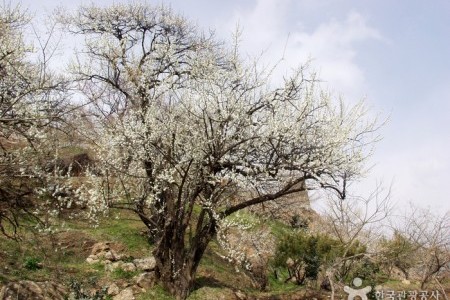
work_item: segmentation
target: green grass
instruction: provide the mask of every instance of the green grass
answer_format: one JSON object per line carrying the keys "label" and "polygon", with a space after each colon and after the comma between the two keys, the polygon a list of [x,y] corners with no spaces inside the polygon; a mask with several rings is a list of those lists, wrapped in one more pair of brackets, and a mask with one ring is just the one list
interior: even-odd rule
{"label": "green grass", "polygon": [[[89,264],[85,261],[94,243],[108,241],[123,245],[124,260],[129,261],[134,257],[139,258],[149,256],[153,248],[145,235],[140,233],[147,229],[135,215],[125,212],[111,211],[109,217],[101,218],[99,227],[93,227],[88,223],[82,220],[72,220],[64,219],[66,226],[62,234],[46,235],[37,234],[24,230],[24,239],[19,243],[0,237],[0,285],[10,281],[28,279],[36,281],[52,280],[69,286],[70,280],[75,280],[84,286],[99,290],[103,286],[115,281],[133,283],[133,278],[140,272],[128,272],[118,267],[111,273],[106,271],[102,263]],[[262,293],[253,287],[251,280],[243,270],[236,272],[235,267],[222,257],[224,253],[214,239],[209,245],[200,263],[190,300],[213,299],[220,298],[222,294],[231,296],[234,290],[241,290],[246,294],[255,297],[286,294],[303,290],[295,284],[281,282],[269,275],[269,287],[270,292]],[[254,215],[246,211],[237,215],[230,216],[230,220],[255,226],[250,231],[261,226],[269,226],[272,233],[278,237],[283,235],[292,230],[289,226],[277,221],[262,222]],[[169,300],[174,300],[160,285],[156,286],[137,296],[138,300],[154,299]],[[42,262],[42,269],[35,268],[36,262]]]}
{"label": "green grass", "polygon": [[119,243],[125,246],[129,255],[139,257],[148,256],[153,248],[148,239],[142,232],[146,230],[146,228],[138,218],[134,214],[127,212],[112,211],[109,217],[101,218],[99,227],[94,227],[84,223],[71,224],[71,227],[77,230],[89,233],[92,237],[99,241],[110,241]]}
{"label": "green grass", "polygon": [[228,272],[234,272],[234,271],[230,265],[225,263],[222,258],[218,257],[217,255],[213,253],[211,249],[207,249],[205,253],[205,254],[200,262],[200,268],[205,269],[203,270],[207,271],[220,274]]}
{"label": "green grass", "polygon": [[288,235],[286,234],[292,233],[294,229],[290,226],[280,221],[276,220],[270,220],[268,223],[269,226],[271,230],[271,233],[278,239],[282,238],[282,237]]}
{"label": "green grass", "polygon": [[[89,277],[107,278],[107,275],[102,264],[89,265],[85,261],[91,249],[87,245],[83,251],[80,246],[85,239],[91,245],[96,242],[105,241],[113,241],[124,246],[124,254],[130,257],[149,257],[152,247],[145,236],[139,233],[146,227],[131,214],[125,215],[123,220],[116,218],[117,212],[113,212],[112,217],[102,219],[98,229],[81,220],[63,220],[66,225],[61,234],[40,234],[26,229],[26,227],[21,228],[21,239],[19,243],[0,235],[0,284],[18,280],[27,279],[38,281],[53,280],[61,282],[66,282],[71,278],[82,280]],[[111,277],[128,279],[137,274],[115,273]],[[42,263],[42,268],[38,268],[38,263]]]}
{"label": "green grass", "polygon": [[140,273],[139,271],[126,271],[121,268],[117,268],[113,270],[111,275],[113,279],[127,279],[129,280]]}
{"label": "green grass", "polygon": [[[0,236],[0,249],[1,253],[0,260],[0,283],[5,283],[12,280],[28,279],[39,278],[44,280],[49,278],[50,270],[46,267],[48,259],[45,256],[35,244],[29,239],[25,239],[20,242],[17,242]],[[43,268],[37,265],[42,262],[43,264]]]}
{"label": "green grass", "polygon": [[[285,283],[284,278],[288,277],[286,276],[281,276],[282,280],[281,280],[277,278],[272,274],[270,274],[269,277],[269,290],[275,294],[285,293],[295,291],[301,290],[303,287],[298,285],[294,283],[289,282]],[[285,274],[279,274],[282,275],[287,275]]]}
{"label": "green grass", "polygon": [[144,293],[141,294],[136,297],[137,300],[156,300],[154,299],[163,300],[174,300],[175,298],[173,297],[164,290],[160,285],[157,285],[150,289]]}
{"label": "green grass", "polygon": [[188,299],[191,300],[195,300],[214,299],[233,299],[234,295],[231,289],[226,289],[225,291],[223,287],[206,287],[199,289],[195,290],[189,295]]}

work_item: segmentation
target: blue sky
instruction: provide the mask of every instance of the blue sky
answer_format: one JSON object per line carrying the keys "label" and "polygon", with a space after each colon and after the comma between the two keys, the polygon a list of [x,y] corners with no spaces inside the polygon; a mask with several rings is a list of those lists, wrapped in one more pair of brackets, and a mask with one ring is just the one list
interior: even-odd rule
{"label": "blue sky", "polygon": [[[243,31],[242,52],[254,57],[264,51],[263,62],[274,63],[284,56],[280,65],[278,76],[311,58],[313,67],[319,72],[320,78],[329,89],[352,102],[365,98],[372,110],[390,118],[389,122],[382,130],[383,140],[378,144],[376,152],[370,163],[375,165],[359,189],[368,189],[381,179],[388,186],[393,180],[393,198],[401,208],[411,202],[437,211],[450,210],[450,203],[447,188],[450,177],[450,95],[450,4],[448,0],[418,1],[396,0],[359,1],[321,0],[247,0],[243,1],[173,0],[148,3],[169,3],[174,10],[181,13],[204,29],[213,28],[219,37],[229,39],[238,22]],[[84,2],[78,0],[47,1],[25,0],[21,3],[39,18],[60,4],[71,9]],[[109,1],[91,1],[102,5],[114,2]]]}

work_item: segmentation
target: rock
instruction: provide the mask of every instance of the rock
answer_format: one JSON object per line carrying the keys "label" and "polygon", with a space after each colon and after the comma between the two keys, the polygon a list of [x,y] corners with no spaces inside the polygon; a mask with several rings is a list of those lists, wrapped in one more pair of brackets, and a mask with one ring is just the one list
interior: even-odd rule
{"label": "rock", "polygon": [[118,268],[121,268],[123,264],[123,262],[121,261],[116,261],[118,262],[108,263],[110,264],[105,264],[105,269],[107,272],[111,272]]}
{"label": "rock", "polygon": [[0,299],[3,300],[29,299],[38,300],[64,300],[67,294],[67,290],[64,286],[51,282],[36,282],[24,280],[17,282],[12,282],[3,287],[0,293]]}
{"label": "rock", "polygon": [[124,271],[128,272],[132,272],[136,271],[136,266],[132,263],[123,263],[121,267]]}
{"label": "rock", "polygon": [[99,260],[99,259],[98,255],[92,254],[91,254],[87,257],[92,259],[95,260]]}
{"label": "rock", "polygon": [[135,297],[134,297],[132,288],[127,288],[123,290],[119,293],[119,294],[113,297],[113,300],[135,300]]}
{"label": "rock", "polygon": [[239,300],[246,300],[247,298],[247,297],[244,293],[239,290],[238,290],[236,291],[235,292],[236,298]]}
{"label": "rock", "polygon": [[104,255],[106,252],[111,250],[110,246],[110,242],[100,242],[95,244],[94,244],[91,251],[91,255],[97,255],[101,253]]}
{"label": "rock", "polygon": [[152,256],[150,257],[139,259],[134,259],[133,261],[136,266],[136,267],[138,270],[147,271],[152,271],[154,270],[156,265],[156,261],[154,257]]}
{"label": "rock", "polygon": [[122,259],[123,255],[118,254],[116,250],[112,249],[114,248],[112,247],[117,248],[121,245],[113,244],[110,242],[101,242],[93,245],[91,252],[92,253],[88,256],[95,261],[96,260],[107,263],[107,261],[109,261],[113,262],[118,261]]}
{"label": "rock", "polygon": [[90,264],[98,263],[100,261],[96,258],[98,257],[94,255],[90,255],[86,260],[87,263]]}
{"label": "rock", "polygon": [[121,257],[116,251],[111,248],[112,244],[109,242],[100,242],[93,245],[90,256],[95,259],[102,259],[102,258],[113,261],[119,260]]}
{"label": "rock", "polygon": [[104,265],[108,265],[113,263],[109,260],[103,260],[105,261],[101,261],[99,262],[103,264]]}
{"label": "rock", "polygon": [[156,279],[154,272],[146,272],[141,274],[136,277],[136,284],[140,287],[146,289],[148,289],[154,286]]}
{"label": "rock", "polygon": [[108,295],[113,296],[118,295],[120,291],[119,286],[118,288],[117,284],[113,283],[108,287],[107,293]]}
{"label": "rock", "polygon": [[103,256],[105,260],[115,261],[119,260],[119,256],[115,252],[114,250],[110,250],[106,252],[105,252]]}
{"label": "rock", "polygon": [[132,286],[132,283],[127,281],[128,280],[122,279],[117,281],[116,282],[116,283],[122,291],[122,289],[125,289]]}

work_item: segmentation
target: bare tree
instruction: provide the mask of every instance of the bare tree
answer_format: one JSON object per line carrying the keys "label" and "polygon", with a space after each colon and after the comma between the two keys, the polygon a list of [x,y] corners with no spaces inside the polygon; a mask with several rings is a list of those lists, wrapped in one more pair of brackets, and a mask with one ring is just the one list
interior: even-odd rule
{"label": "bare tree", "polygon": [[[342,254],[331,261],[327,262],[326,271],[326,276],[331,285],[332,291],[331,299],[334,299],[334,281],[336,277],[341,281],[351,269],[355,261],[365,257],[370,257],[374,255],[375,245],[383,233],[382,228],[386,226],[390,216],[392,215],[393,206],[390,189],[385,190],[381,184],[377,184],[376,188],[367,196],[352,196],[347,193],[346,198],[343,198],[341,193],[337,195],[333,192],[329,194],[323,224],[318,229],[322,233],[327,234],[339,240],[343,248]],[[346,190],[346,182],[344,179],[343,184],[342,191]],[[354,251],[355,247],[360,249],[365,248],[365,251]]]}
{"label": "bare tree", "polygon": [[376,139],[377,120],[368,120],[363,103],[349,108],[319,88],[314,75],[301,66],[279,88],[270,84],[270,70],[261,69],[257,62],[246,62],[240,58],[237,45],[229,48],[215,41],[214,37],[200,32],[189,22],[166,8],[132,4],[106,7],[82,6],[75,14],[62,16],[61,20],[69,31],[84,38],[84,49],[79,53],[71,71],[91,110],[91,115],[97,125],[89,139],[96,152],[102,176],[91,176],[82,191],[93,213],[116,207],[134,211],[151,231],[155,241],[156,275],[164,286],[179,299],[185,299],[191,289],[199,263],[207,246],[227,217],[244,208],[274,200],[311,188],[328,188],[343,193],[339,186],[344,174],[351,174],[346,180],[358,177]]}
{"label": "bare tree", "polygon": [[411,211],[404,217],[402,222],[396,227],[396,231],[400,233],[407,238],[414,248],[413,254],[410,258],[414,263],[410,272],[414,275],[419,278],[422,290],[432,279],[438,280],[440,275],[444,272],[449,270],[450,266],[450,211],[440,214],[433,213],[430,209],[417,208],[413,207]]}

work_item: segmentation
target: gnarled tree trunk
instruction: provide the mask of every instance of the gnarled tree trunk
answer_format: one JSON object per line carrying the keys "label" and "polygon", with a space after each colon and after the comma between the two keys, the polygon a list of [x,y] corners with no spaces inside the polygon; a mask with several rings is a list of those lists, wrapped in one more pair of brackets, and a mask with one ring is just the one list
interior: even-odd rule
{"label": "gnarled tree trunk", "polygon": [[205,213],[203,210],[198,219],[202,221],[197,223],[197,229],[194,237],[190,238],[188,243],[185,243],[185,236],[186,232],[183,224],[174,221],[168,226],[170,230],[166,228],[164,231],[160,231],[163,235],[159,237],[155,250],[153,252],[156,262],[156,276],[163,287],[178,300],[183,300],[187,298],[193,286],[197,269],[201,259],[209,243],[216,233],[216,226],[214,220],[210,219],[203,225],[203,217]]}

